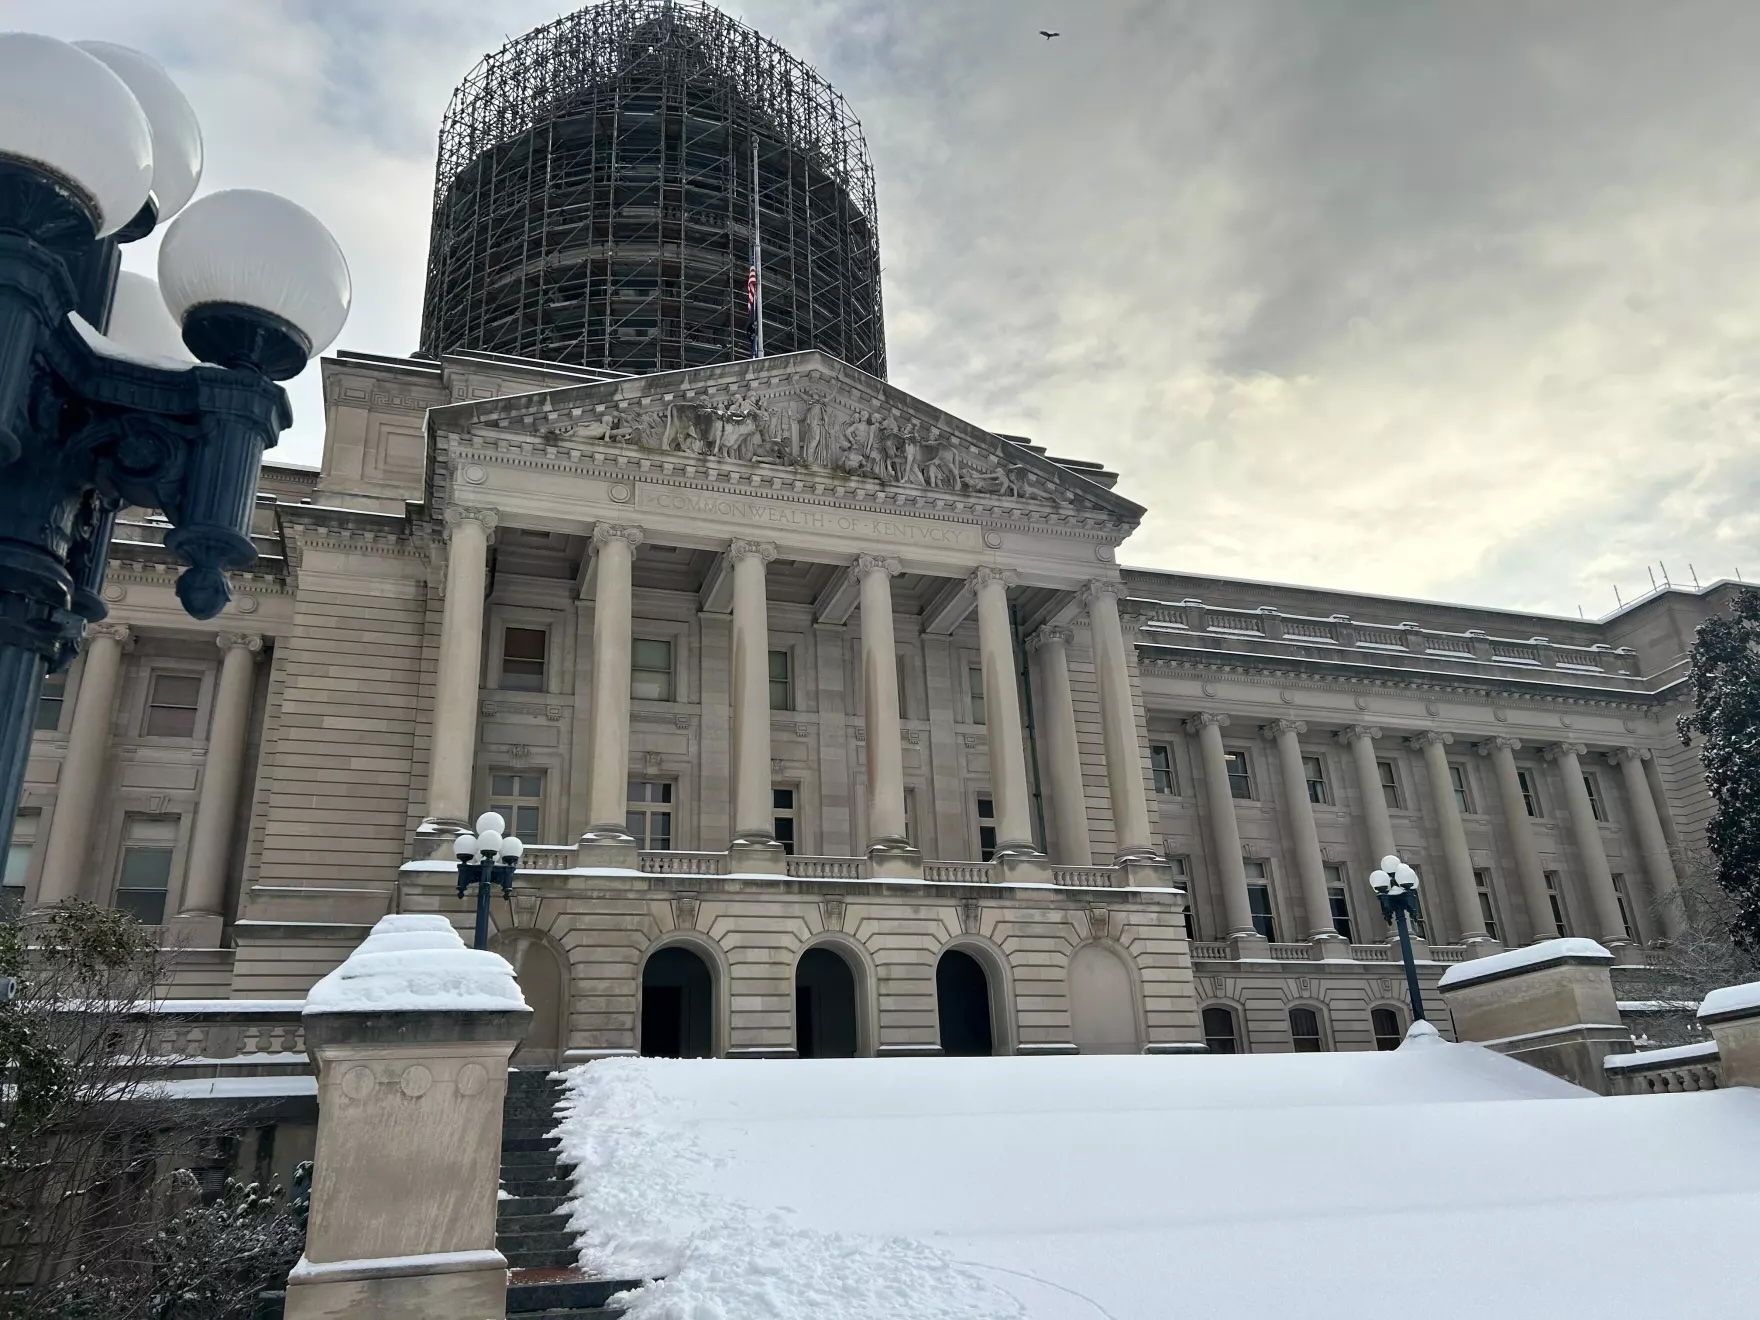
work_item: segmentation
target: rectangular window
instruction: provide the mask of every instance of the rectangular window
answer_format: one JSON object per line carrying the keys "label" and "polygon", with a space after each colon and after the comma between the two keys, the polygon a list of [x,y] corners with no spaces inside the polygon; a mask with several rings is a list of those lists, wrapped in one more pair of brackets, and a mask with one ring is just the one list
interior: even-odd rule
{"label": "rectangular window", "polygon": [[1451,763],[1448,768],[1450,781],[1458,812],[1464,815],[1473,814],[1473,806],[1468,791],[1464,766]]}
{"label": "rectangular window", "polygon": [[1540,818],[1543,814],[1541,810],[1533,773],[1525,769],[1518,769],[1517,777],[1526,813],[1529,817]]}
{"label": "rectangular window", "polygon": [[1486,869],[1475,869],[1474,875],[1480,916],[1485,932],[1491,939],[1498,940],[1502,938],[1496,912],[1490,871]]}
{"label": "rectangular window", "polygon": [[1331,800],[1322,762],[1320,756],[1303,756],[1303,770],[1309,801],[1316,804],[1328,804]]}
{"label": "rectangular window", "polygon": [[635,839],[640,850],[665,851],[673,848],[672,824],[673,784],[667,781],[630,780],[628,784],[628,802],[626,808],[626,829]]}
{"label": "rectangular window", "polygon": [[145,735],[184,738],[194,737],[202,682],[198,675],[159,673],[152,676],[145,730]]}
{"label": "rectangular window", "polygon": [[637,699],[668,702],[674,700],[673,661],[672,641],[636,638],[632,640],[631,663],[631,697]]}
{"label": "rectangular window", "polygon": [[905,834],[907,841],[914,846],[918,846],[918,840],[916,820],[916,790],[908,786],[904,792]]}
{"label": "rectangular window", "polygon": [[775,840],[782,845],[785,854],[792,856],[796,853],[796,790],[791,787],[773,788],[773,828]]}
{"label": "rectangular window", "polygon": [[1334,931],[1348,942],[1354,940],[1354,928],[1352,922],[1347,885],[1343,865],[1336,863],[1325,863],[1324,868],[1331,918]]}
{"label": "rectangular window", "polygon": [[544,775],[540,772],[493,772],[490,777],[491,810],[501,815],[507,824],[508,831],[525,842],[533,843],[541,841],[541,803]]}
{"label": "rectangular window", "polygon": [[899,718],[904,719],[911,719],[909,693],[907,656],[901,653],[896,656],[896,678]]}
{"label": "rectangular window", "polygon": [[1605,822],[1609,820],[1601,793],[1597,775],[1590,773],[1585,773],[1582,778],[1593,818],[1599,822]]}
{"label": "rectangular window", "polygon": [[972,724],[986,724],[986,710],[983,683],[983,672],[980,666],[968,666],[968,689]]}
{"label": "rectangular window", "polygon": [[1170,795],[1178,792],[1171,747],[1167,745],[1153,744],[1150,748],[1150,754],[1155,792]]}
{"label": "rectangular window", "polygon": [[1385,805],[1391,809],[1404,810],[1404,803],[1393,762],[1386,760],[1377,761],[1378,772]]}
{"label": "rectangular window", "polygon": [[173,857],[178,835],[179,816],[128,815],[125,821],[122,853],[113,906],[146,924],[158,924],[163,920]]}
{"label": "rectangular window", "polygon": [[500,687],[505,690],[539,692],[545,691],[545,669],[548,632],[542,629],[509,627],[504,629]]}
{"label": "rectangular window", "polygon": [[36,731],[54,731],[59,728],[65,697],[67,674],[61,673],[46,676],[43,681],[33,726]]}
{"label": "rectangular window", "polygon": [[988,796],[979,796],[976,800],[976,813],[978,832],[980,860],[987,862],[993,860],[995,853],[997,840],[993,799]]}
{"label": "rectangular window", "polygon": [[1185,931],[1188,941],[1194,941],[1198,939],[1194,908],[1189,887],[1185,882],[1189,873],[1188,860],[1183,856],[1168,856],[1166,860],[1173,875],[1181,888],[1186,890],[1183,918]]}
{"label": "rectangular window", "polygon": [[792,684],[791,652],[787,650],[773,650],[768,653],[769,677],[769,709],[779,711],[794,710],[794,698]]}
{"label": "rectangular window", "polygon": [[1625,876],[1620,873],[1613,873],[1611,878],[1625,935],[1629,939],[1637,939],[1632,916],[1632,908],[1627,890]]}
{"label": "rectangular window", "polygon": [[21,813],[15,820],[12,842],[5,860],[4,874],[0,879],[0,919],[7,918],[22,909],[38,818],[35,812],[27,814]]}
{"label": "rectangular window", "polygon": [[1246,751],[1241,751],[1225,752],[1224,757],[1231,797],[1236,799],[1251,800],[1254,796],[1250,768]]}
{"label": "rectangular window", "polygon": [[1275,942],[1277,937],[1270,885],[1267,877],[1266,864],[1262,861],[1248,860],[1243,863],[1248,885],[1249,904],[1252,922],[1259,934],[1268,941]]}
{"label": "rectangular window", "polygon": [[[1568,924],[1565,907],[1562,898],[1559,873],[1553,871],[1544,871],[1543,876],[1550,906],[1550,913],[1555,935],[1564,938],[1568,933]],[[1545,918],[1536,915],[1536,924]]]}

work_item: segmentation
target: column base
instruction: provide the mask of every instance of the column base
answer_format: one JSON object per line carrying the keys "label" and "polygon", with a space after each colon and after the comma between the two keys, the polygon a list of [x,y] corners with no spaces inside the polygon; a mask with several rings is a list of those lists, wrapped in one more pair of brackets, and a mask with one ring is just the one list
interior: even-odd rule
{"label": "column base", "polygon": [[1178,888],[1170,865],[1157,856],[1121,856],[1113,863],[1122,873],[1125,886],[1132,888]]}
{"label": "column base", "polygon": [[1615,965],[1642,967],[1648,964],[1643,948],[1634,941],[1607,946],[1615,959]]}
{"label": "column base", "polygon": [[412,851],[417,859],[453,859],[453,842],[459,835],[471,832],[471,824],[461,819],[434,817],[428,817],[416,828],[414,846]]}
{"label": "column base", "polygon": [[1317,949],[1322,961],[1350,961],[1352,957],[1350,942],[1335,932],[1311,936],[1311,942]]}
{"label": "column base", "polygon": [[729,873],[750,873],[779,876],[786,874],[786,852],[782,845],[772,840],[753,838],[741,838],[731,842],[727,851]]}
{"label": "column base", "polygon": [[1255,930],[1251,932],[1241,932],[1231,933],[1227,938],[1230,958],[1234,960],[1248,959],[1269,960],[1269,942]]}
{"label": "column base", "polygon": [[506,1314],[507,1264],[499,1250],[487,1250],[314,1264],[302,1258],[288,1276],[285,1309],[287,1320],[329,1320],[336,1316],[371,1317],[375,1320],[473,1320]]}
{"label": "column base", "polygon": [[225,919],[217,913],[189,912],[179,914],[162,927],[162,944],[168,948],[211,949],[220,948]]}
{"label": "column base", "polygon": [[866,872],[869,879],[921,880],[923,875],[923,861],[921,852],[904,840],[877,840],[870,844],[867,855]]}
{"label": "column base", "polygon": [[639,848],[634,837],[615,827],[600,827],[589,830],[581,836],[577,844],[577,865],[583,867],[604,867],[639,870],[640,866]]}
{"label": "column base", "polygon": [[1493,956],[1504,951],[1506,946],[1500,941],[1488,936],[1466,939],[1463,943],[1468,959],[1475,959]]}
{"label": "column base", "polygon": [[1000,882],[1020,884],[1054,884],[1054,876],[1051,861],[1045,854],[1036,851],[1016,850],[1007,852],[998,852],[994,857],[992,865]]}

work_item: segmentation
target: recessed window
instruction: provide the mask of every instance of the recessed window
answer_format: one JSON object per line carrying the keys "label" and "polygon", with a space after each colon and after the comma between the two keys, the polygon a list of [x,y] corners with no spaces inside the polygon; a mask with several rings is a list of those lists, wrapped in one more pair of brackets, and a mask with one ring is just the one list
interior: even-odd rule
{"label": "recessed window", "polygon": [[1184,883],[1189,874],[1189,866],[1187,858],[1183,856],[1168,855],[1166,861],[1172,874],[1180,882],[1180,887],[1187,890],[1183,914],[1184,929],[1188,941],[1194,941],[1198,939],[1194,908],[1188,886]]}
{"label": "recessed window", "polygon": [[972,724],[987,724],[982,668],[976,665],[967,666],[968,690]]}
{"label": "recessed window", "polygon": [[1490,870],[1481,868],[1474,871],[1474,876],[1480,917],[1486,934],[1494,940],[1502,938],[1493,895]]}
{"label": "recessed window", "polygon": [[917,846],[918,842],[916,819],[916,790],[908,786],[904,791],[905,833],[907,841],[913,846]]}
{"label": "recessed window", "polygon": [[792,787],[775,787],[773,791],[773,837],[783,847],[785,854],[793,856],[796,852],[797,834],[797,790]]}
{"label": "recessed window", "polygon": [[1591,773],[1585,773],[1582,778],[1593,818],[1599,822],[1606,822],[1609,818],[1605,806],[1597,776]]}
{"label": "recessed window", "polygon": [[1462,814],[1473,814],[1472,802],[1468,790],[1464,767],[1458,764],[1451,763],[1448,767],[1450,782],[1457,809]]}
{"label": "recessed window", "polygon": [[632,639],[631,662],[631,696],[636,699],[668,702],[674,700],[673,661],[673,646],[670,640],[646,639]]}
{"label": "recessed window", "polygon": [[503,690],[541,692],[545,690],[545,672],[547,632],[542,629],[508,627],[503,630],[503,647],[500,686]]}
{"label": "recessed window", "polygon": [[194,737],[202,681],[197,675],[158,673],[152,676],[145,730],[145,735],[182,738]]}
{"label": "recessed window", "polygon": [[1391,809],[1404,810],[1405,806],[1394,763],[1388,760],[1377,761],[1378,774],[1385,805]]}
{"label": "recessed window", "polygon": [[541,840],[541,803],[544,777],[542,772],[493,772],[490,777],[491,802],[489,809],[501,815],[514,835],[527,843]]}
{"label": "recessed window", "polygon": [[1611,879],[1625,935],[1629,939],[1636,939],[1636,933],[1632,917],[1632,907],[1628,894],[1625,876],[1621,873],[1613,873]]}
{"label": "recessed window", "polygon": [[1157,793],[1172,795],[1178,793],[1171,746],[1153,743],[1150,747],[1150,753],[1154,787]]}
{"label": "recessed window", "polygon": [[976,800],[976,816],[979,844],[980,860],[987,862],[994,859],[997,841],[994,804],[990,796],[978,796]]}
{"label": "recessed window", "polygon": [[64,672],[44,677],[34,720],[34,731],[56,731],[59,727],[65,699],[67,676]]}
{"label": "recessed window", "polygon": [[1335,863],[1324,863],[1324,870],[1333,930],[1347,941],[1354,940],[1354,931],[1343,864]]}
{"label": "recessed window", "polygon": [[911,719],[911,709],[908,680],[909,668],[906,655],[901,652],[896,656],[896,687],[898,703],[898,714],[901,719]]}
{"label": "recessed window", "polygon": [[628,786],[628,800],[626,808],[626,831],[635,838],[638,848],[651,851],[665,851],[673,848],[673,784],[667,781],[630,780]]}
{"label": "recessed window", "polygon": [[1251,919],[1255,930],[1267,941],[1275,942],[1277,937],[1270,885],[1265,862],[1256,860],[1247,860],[1243,864],[1246,877]]}
{"label": "recessed window", "polygon": [[773,650],[768,653],[769,681],[769,709],[777,711],[794,710],[794,697],[792,679],[792,656],[789,650]]}
{"label": "recessed window", "polygon": [[172,862],[178,835],[179,820],[177,816],[128,815],[125,820],[122,854],[117,881],[114,907],[147,924],[158,924],[163,921]]}
{"label": "recessed window", "polygon": [[1305,1007],[1296,1007],[1289,1010],[1288,1019],[1295,1052],[1324,1052],[1326,1047],[1319,1014],[1316,1010]]}
{"label": "recessed window", "polygon": [[1234,1012],[1228,1008],[1217,1004],[1205,1008],[1201,1014],[1206,1046],[1209,1052],[1219,1054],[1234,1054],[1240,1052],[1238,1029]]}
{"label": "recessed window", "polygon": [[1308,798],[1312,804],[1330,804],[1331,798],[1322,760],[1319,756],[1303,756],[1303,770]]}
{"label": "recessed window", "polygon": [[1254,796],[1249,760],[1246,751],[1233,751],[1224,753],[1224,758],[1231,797],[1238,799],[1251,800]]}
{"label": "recessed window", "polygon": [[0,919],[12,916],[22,909],[39,816],[34,812],[20,813],[15,819],[13,835],[5,861],[4,872],[0,879]]}
{"label": "recessed window", "polygon": [[1376,1051],[1390,1051],[1398,1049],[1403,1040],[1399,1014],[1391,1008],[1382,1007],[1371,1010],[1371,1025]]}
{"label": "recessed window", "polygon": [[1555,871],[1544,871],[1543,875],[1550,908],[1550,914],[1557,938],[1568,935],[1568,926],[1566,910],[1562,897],[1559,873]]}
{"label": "recessed window", "polygon": [[1533,772],[1526,769],[1518,769],[1517,777],[1526,813],[1529,817],[1541,818],[1543,814]]}

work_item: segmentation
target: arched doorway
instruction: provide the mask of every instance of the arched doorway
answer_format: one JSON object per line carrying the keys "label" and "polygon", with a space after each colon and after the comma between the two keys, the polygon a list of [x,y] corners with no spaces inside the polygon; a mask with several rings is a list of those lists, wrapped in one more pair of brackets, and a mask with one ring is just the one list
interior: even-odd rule
{"label": "arched doorway", "polygon": [[1121,957],[1105,945],[1090,942],[1079,947],[1071,958],[1068,974],[1073,1041],[1082,1053],[1136,1053],[1141,1048],[1135,992],[1130,972]]}
{"label": "arched doorway", "polygon": [[650,1057],[694,1058],[710,1057],[713,1052],[714,979],[709,967],[701,956],[687,947],[674,945],[656,951],[645,963],[642,982],[640,1054]]}
{"label": "arched doorway", "polygon": [[542,936],[530,931],[513,930],[498,934],[491,942],[491,949],[506,959],[513,968],[525,999],[534,1014],[527,1032],[510,1061],[517,1067],[558,1067],[561,1062],[566,1015],[564,1006],[567,978],[564,963],[557,952]]}
{"label": "arched doorway", "polygon": [[995,1052],[989,979],[982,964],[970,954],[958,949],[949,949],[941,956],[936,969],[937,1000],[941,1049],[945,1056],[988,1056]]}
{"label": "arched doorway", "polygon": [[800,959],[795,972],[796,1050],[800,1058],[849,1058],[858,1054],[858,1021],[855,977],[847,960],[832,949],[822,946],[808,949]]}

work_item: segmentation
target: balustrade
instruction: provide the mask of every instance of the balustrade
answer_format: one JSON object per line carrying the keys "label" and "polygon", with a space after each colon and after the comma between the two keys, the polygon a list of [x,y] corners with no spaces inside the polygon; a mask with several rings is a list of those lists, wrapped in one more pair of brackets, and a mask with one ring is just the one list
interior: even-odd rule
{"label": "balustrade", "polygon": [[1681,1046],[1609,1056],[1603,1062],[1612,1095],[1636,1095],[1684,1092],[1721,1089],[1722,1077],[1719,1049],[1716,1041],[1704,1041]]}

